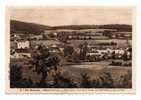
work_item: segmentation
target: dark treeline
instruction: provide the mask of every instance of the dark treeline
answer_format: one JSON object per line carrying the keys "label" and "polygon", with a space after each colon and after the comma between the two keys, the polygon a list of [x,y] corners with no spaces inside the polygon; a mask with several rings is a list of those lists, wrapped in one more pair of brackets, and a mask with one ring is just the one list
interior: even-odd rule
{"label": "dark treeline", "polygon": [[15,33],[16,31],[16,33],[20,32],[27,33],[37,34],[43,32],[45,31],[43,30],[49,30],[64,29],[71,29],[75,30],[84,29],[116,29],[118,31],[123,31],[130,32],[132,31],[132,27],[131,25],[121,24],[115,24],[99,25],[72,25],[56,26],[48,26],[39,24],[31,23],[24,22],[13,20],[11,20],[10,23],[10,33]]}
{"label": "dark treeline", "polygon": [[73,25],[59,26],[52,27],[55,29],[75,29],[73,30],[77,29],[75,30],[80,29],[116,29],[118,31],[124,31],[131,32],[132,30],[132,26],[131,25],[121,24],[108,24],[106,25]]}

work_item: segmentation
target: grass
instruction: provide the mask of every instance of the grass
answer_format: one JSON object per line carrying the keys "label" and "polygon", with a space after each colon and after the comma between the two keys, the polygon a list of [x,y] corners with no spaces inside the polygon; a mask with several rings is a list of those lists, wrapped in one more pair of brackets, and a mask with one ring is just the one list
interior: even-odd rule
{"label": "grass", "polygon": [[[61,80],[61,82],[68,82],[66,83],[64,83],[58,86],[58,85],[55,87],[64,87],[61,85],[65,84],[69,84],[67,83],[69,82],[73,82],[73,84],[77,84],[73,87],[87,87],[104,88],[104,87],[108,88],[112,87],[113,88],[131,88],[132,84],[131,80],[132,78],[131,67],[115,66],[110,66],[109,67],[108,62],[96,62],[89,64],[73,65],[63,65],[59,70],[61,74],[57,75],[57,77],[62,77]],[[33,83],[40,83],[41,77],[41,75],[39,75],[35,72],[34,72],[32,68],[30,69],[28,65],[24,64],[26,65],[22,66],[22,77],[24,80],[25,82],[25,79],[31,79]],[[55,73],[54,70],[52,70],[48,73],[48,77],[46,79],[46,83],[50,84],[54,83],[54,75],[56,75],[56,71]],[[59,82],[58,84],[60,84]],[[50,87],[52,87],[51,85]],[[60,80],[59,81],[60,83]],[[111,82],[113,83],[110,83]]]}

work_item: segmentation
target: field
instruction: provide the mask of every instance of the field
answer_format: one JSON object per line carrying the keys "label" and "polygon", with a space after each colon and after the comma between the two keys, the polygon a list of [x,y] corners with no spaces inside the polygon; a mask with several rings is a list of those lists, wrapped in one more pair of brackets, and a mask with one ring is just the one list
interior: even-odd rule
{"label": "field", "polygon": [[[131,75],[133,73],[131,71],[132,67],[130,66],[127,67],[123,66],[109,66],[110,61],[103,61],[99,62],[84,62],[81,64],[73,64],[63,65],[63,66],[59,68],[61,72],[61,75],[65,78],[73,80],[75,82],[80,84],[81,81],[79,80],[82,80],[82,74],[87,74],[90,78],[90,80],[99,79],[100,76],[104,75],[105,72],[110,74],[115,85],[117,84],[121,84],[119,82],[121,81],[121,77],[126,75],[129,74],[128,72],[130,72]],[[28,78],[32,79],[33,83],[39,83],[41,79],[41,73],[39,76],[35,71],[34,73],[34,68],[29,68],[31,67],[27,64],[26,66],[26,62],[24,62],[24,66],[22,62],[17,63],[22,65],[23,65],[22,67],[22,77],[25,79],[30,79]],[[52,75],[53,71],[51,71],[48,73],[48,77],[46,78],[46,82],[50,84],[53,82],[53,77]]]}
{"label": "field", "polygon": [[95,64],[95,62],[92,64],[76,65],[69,65],[63,66],[63,72],[64,76],[66,76],[71,77],[75,79],[78,78],[76,79],[81,79],[81,74],[85,73],[89,74],[87,75],[90,76],[91,79],[95,79],[97,78],[105,72],[107,72],[111,74],[113,79],[115,82],[115,84],[117,80],[118,81],[117,79],[120,79],[121,76],[123,76],[129,72],[127,71],[131,71],[131,67],[115,66],[109,66],[107,62],[96,62]]}
{"label": "field", "polygon": [[[127,41],[127,40],[120,39],[122,40],[118,39],[109,39],[105,40],[71,40],[67,41],[70,43],[75,47],[79,47],[79,45],[85,43],[83,42],[87,42],[88,44],[92,44],[95,45],[93,44],[104,43],[108,43],[113,42],[117,43],[117,47],[119,47],[124,48],[128,46]],[[56,44],[59,45],[63,45],[63,43],[59,41],[49,40],[41,40],[37,41],[31,41],[31,46],[34,47],[36,45],[42,44],[48,47],[50,45]],[[131,46],[132,44],[132,40],[128,40],[128,42]]]}
{"label": "field", "polygon": [[[78,46],[80,44],[85,42],[85,41],[89,43],[87,44],[94,44],[101,43],[105,43],[116,42],[119,47],[123,47],[127,46],[127,40],[119,39],[108,39],[106,40],[71,40],[69,41],[70,43],[76,45],[74,46]],[[128,41],[130,45],[132,44],[132,40],[130,40]]]}

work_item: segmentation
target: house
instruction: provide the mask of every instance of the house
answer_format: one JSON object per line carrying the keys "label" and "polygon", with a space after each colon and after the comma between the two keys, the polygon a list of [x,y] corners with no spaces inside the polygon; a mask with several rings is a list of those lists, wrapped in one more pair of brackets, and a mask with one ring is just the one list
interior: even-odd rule
{"label": "house", "polygon": [[31,47],[30,46],[30,42],[28,41],[21,41],[19,42],[18,40],[17,45],[18,50],[19,49],[23,49]]}
{"label": "house", "polygon": [[62,55],[63,55],[63,50],[65,49],[61,46],[56,44],[53,44],[49,46],[49,52],[52,53],[56,53]]}
{"label": "house", "polygon": [[43,35],[41,34],[39,35],[33,35],[30,39],[40,40],[43,39]]}
{"label": "house", "polygon": [[116,38],[132,38],[132,32],[113,32],[111,37]]}
{"label": "house", "polygon": [[31,57],[31,53],[30,53],[29,49],[15,49],[11,55],[11,58],[21,59],[24,58],[30,58]]}
{"label": "house", "polygon": [[34,38],[35,36],[36,40],[40,40],[43,39],[43,35],[35,35]]}
{"label": "house", "polygon": [[114,54],[119,54],[123,55],[125,51],[121,49],[117,49],[113,51],[116,53]]}

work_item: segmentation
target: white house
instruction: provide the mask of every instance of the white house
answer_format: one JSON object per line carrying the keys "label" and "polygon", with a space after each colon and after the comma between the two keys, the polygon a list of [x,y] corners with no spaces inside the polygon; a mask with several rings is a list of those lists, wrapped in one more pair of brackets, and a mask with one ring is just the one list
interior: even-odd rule
{"label": "white house", "polygon": [[121,49],[114,50],[115,52],[115,54],[119,54],[123,55],[125,51]]}
{"label": "white house", "polygon": [[21,42],[17,42],[17,48],[19,49],[23,49],[31,47],[30,46],[30,42],[28,41],[19,41]]}

